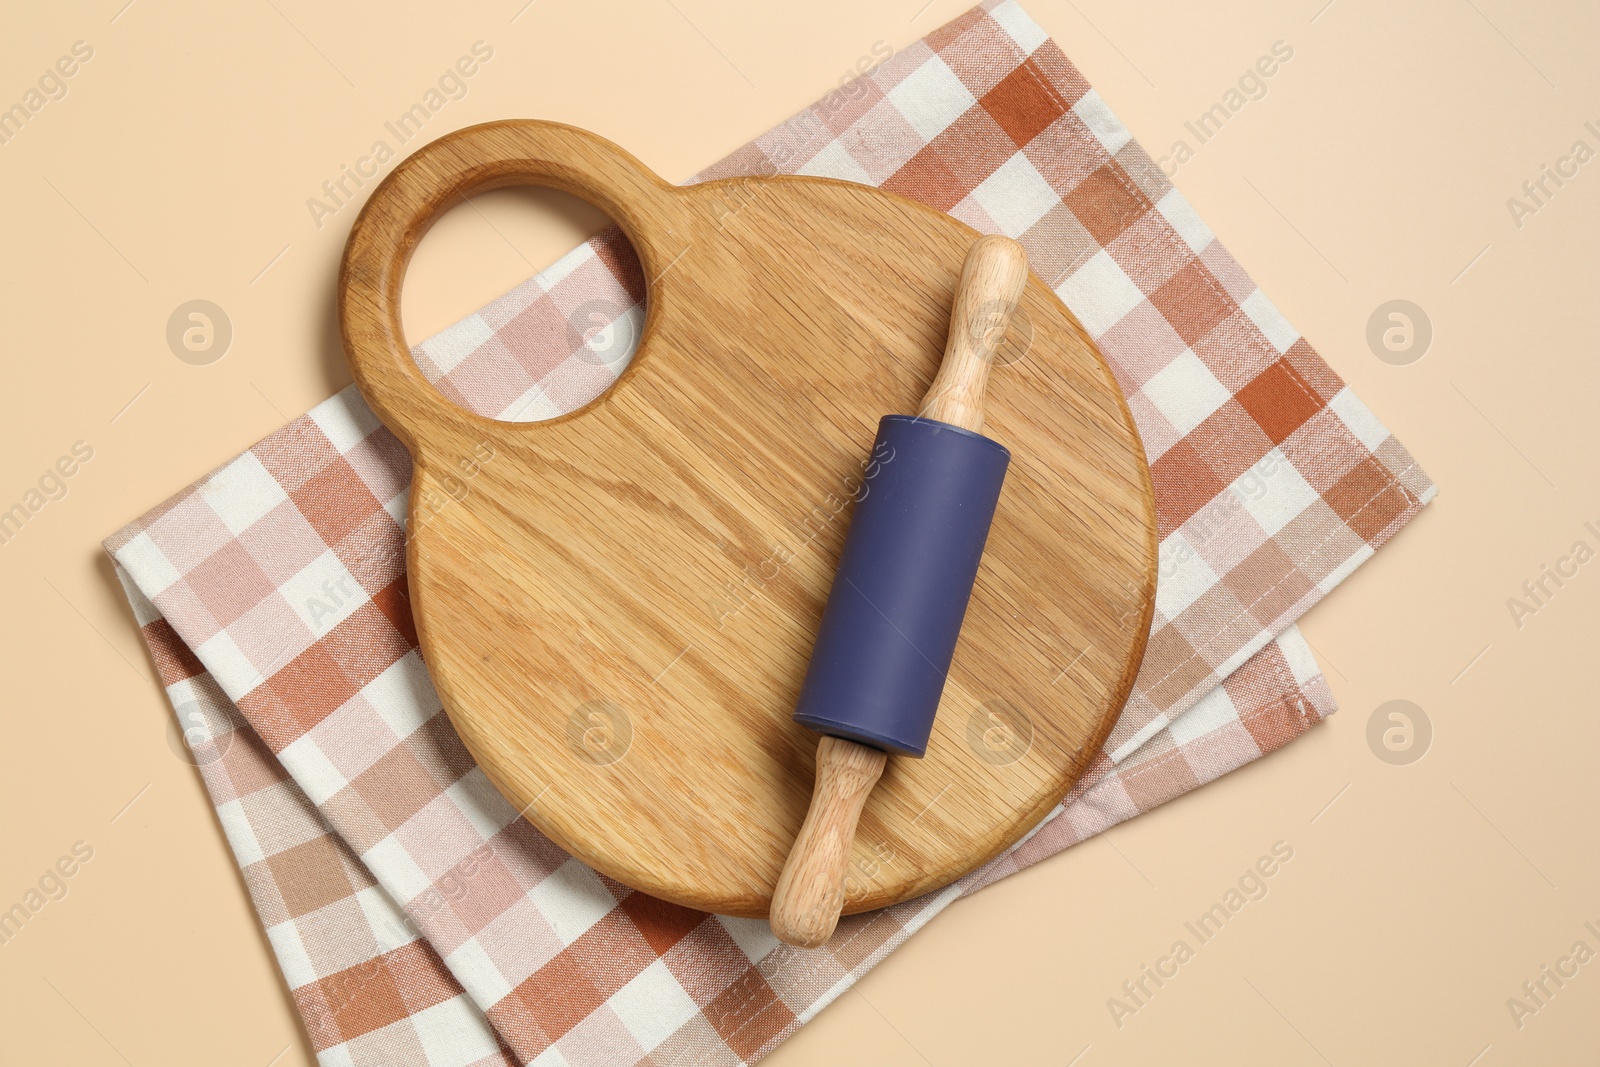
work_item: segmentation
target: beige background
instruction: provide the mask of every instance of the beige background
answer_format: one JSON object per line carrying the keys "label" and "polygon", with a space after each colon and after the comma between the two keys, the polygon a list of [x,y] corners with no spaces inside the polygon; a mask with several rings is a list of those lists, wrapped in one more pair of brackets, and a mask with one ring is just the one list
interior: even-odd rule
{"label": "beige background", "polygon": [[[1234,2],[1032,0],[1026,5],[1156,156],[1279,39],[1295,56],[1175,177],[1179,187],[1282,308],[1442,485],[1439,501],[1303,622],[1344,710],[1291,748],[956,905],[770,1058],[772,1064],[1432,1063],[1497,1065],[1590,1062],[1600,1046],[1600,961],[1589,963],[1518,1029],[1505,1001],[1581,938],[1600,950],[1600,865],[1595,851],[1600,749],[1592,673],[1600,624],[1600,561],[1588,564],[1518,629],[1506,601],[1581,538],[1598,549],[1596,310],[1600,161],[1590,163],[1518,228],[1506,201],[1581,138],[1600,149],[1600,18],[1591,5],[1480,0]],[[0,103],[9,104],[78,39],[95,55],[0,153],[0,339],[4,353],[0,505],[9,506],[80,439],[95,455],[0,554],[7,712],[0,754],[0,906],[8,907],[80,839],[95,856],[0,955],[0,1063],[290,1065],[313,1061],[195,771],[170,748],[169,711],[97,541],[347,382],[330,311],[335,265],[353,208],[315,226],[304,203],[478,38],[496,54],[427,133],[506,116],[551,117],[596,129],[679,180],[826,92],[879,40],[900,48],[960,12],[965,0],[837,0],[773,6],[720,0],[492,0],[438,11],[418,3],[339,8],[304,0],[102,2],[8,6],[0,39]],[[407,289],[411,336],[435,330],[519,281],[597,226],[595,214],[550,197],[504,192],[452,213],[425,244]],[[1251,906],[1119,1029],[1105,1005],[1279,839],[1295,856]],[[163,339],[168,314],[193,297],[220,303],[236,330],[226,357],[205,367],[176,360]],[[1407,367],[1380,362],[1365,342],[1368,315],[1394,297],[1420,304],[1436,330],[1426,357]],[[1380,762],[1365,740],[1369,715],[1389,699],[1414,700],[1433,723],[1431,750],[1409,767]]]}

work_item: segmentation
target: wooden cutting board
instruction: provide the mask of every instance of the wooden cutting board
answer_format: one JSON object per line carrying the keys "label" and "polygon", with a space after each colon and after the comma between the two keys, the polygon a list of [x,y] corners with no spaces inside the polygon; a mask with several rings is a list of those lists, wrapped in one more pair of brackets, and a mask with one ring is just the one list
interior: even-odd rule
{"label": "wooden cutting board", "polygon": [[[613,144],[579,129],[529,120],[481,124],[441,138],[401,163],[374,192],[350,234],[340,279],[343,341],[362,394],[415,458],[408,547],[410,593],[424,657],[454,726],[487,775],[530,822],[569,852],[620,882],[686,907],[761,917],[811,796],[816,737],[789,719],[880,415],[913,412],[942,355],[954,288],[975,231],[935,210],[869,187],[824,179],[772,176],[671,187]],[[1129,411],[1102,356],[1052,291],[1032,276],[989,388],[985,433],[1011,448],[1012,461],[926,759],[892,759],[860,820],[845,912],[881,907],[939,888],[996,855],[1038,823],[1092,761],[1128,695],[1146,642],[1156,580],[1156,523],[1147,466]],[[538,423],[501,423],[452,406],[425,379],[411,358],[399,321],[405,265],[430,222],[462,196],[506,185],[555,186],[609,213],[633,243],[647,280],[647,314],[637,355],[612,388],[580,411]]]}

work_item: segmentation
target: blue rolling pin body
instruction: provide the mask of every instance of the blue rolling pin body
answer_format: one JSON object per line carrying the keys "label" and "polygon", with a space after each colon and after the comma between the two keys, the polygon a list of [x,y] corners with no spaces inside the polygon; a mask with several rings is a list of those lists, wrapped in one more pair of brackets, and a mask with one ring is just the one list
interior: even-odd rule
{"label": "blue rolling pin body", "polygon": [[1008,449],[987,437],[940,421],[892,414],[882,418],[873,452],[877,469],[864,481],[826,606],[794,719],[819,733],[844,738],[900,755],[922,757],[926,749],[1010,458]]}

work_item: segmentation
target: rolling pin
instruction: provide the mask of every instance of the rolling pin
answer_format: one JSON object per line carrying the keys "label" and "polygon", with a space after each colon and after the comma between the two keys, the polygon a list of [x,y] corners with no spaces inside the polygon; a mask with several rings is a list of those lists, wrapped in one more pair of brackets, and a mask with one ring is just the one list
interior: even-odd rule
{"label": "rolling pin", "polygon": [[862,495],[858,498],[794,715],[795,721],[823,735],[816,749],[816,780],[810,807],[774,890],[769,920],[777,938],[791,945],[813,949],[830,939],[844,906],[844,884],[859,816],[891,753],[920,759],[928,742],[1011,454],[1004,446],[982,435],[984,391],[995,350],[1001,342],[1029,274],[1023,246],[1005,237],[987,236],[975,241],[963,265],[942,362],[917,416],[889,415],[881,419]]}

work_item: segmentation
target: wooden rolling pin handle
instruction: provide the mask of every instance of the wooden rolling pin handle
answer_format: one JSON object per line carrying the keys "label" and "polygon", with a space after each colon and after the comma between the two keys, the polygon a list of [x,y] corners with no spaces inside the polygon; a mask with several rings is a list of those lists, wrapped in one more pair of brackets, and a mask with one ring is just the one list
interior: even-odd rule
{"label": "wooden rolling pin handle", "polygon": [[829,941],[843,909],[845,882],[858,819],[868,797],[886,765],[887,753],[846,739],[823,736],[816,751],[816,783],[807,816],[785,864],[774,893],[769,923],[782,942],[804,948],[816,948]]}
{"label": "wooden rolling pin handle", "polygon": [[[824,735],[816,752],[816,782],[808,813],[776,885],[770,912],[770,923],[779,940],[798,947],[813,948],[826,944],[836,928],[845,902],[845,882],[858,821],[869,795],[885,768],[887,753],[850,740]],[[983,400],[990,365],[1017,305],[1028,276],[1026,254],[1021,245],[1003,236],[986,236],[975,242],[966,259],[956,294],[944,357],[918,415],[979,433],[983,424]]]}
{"label": "wooden rolling pin handle", "polygon": [[978,239],[967,256],[954,303],[945,353],[937,374],[924,399],[919,415],[980,433],[983,425],[983,400],[992,361],[1018,305],[1028,274],[1026,251],[1017,241],[993,234]]}

